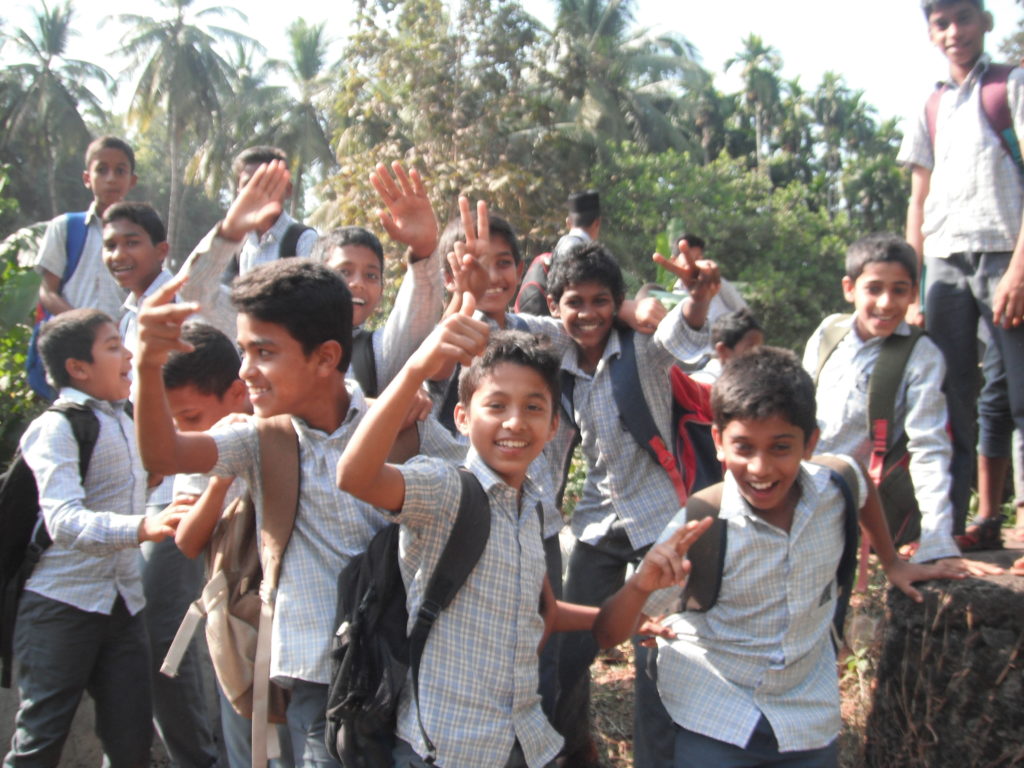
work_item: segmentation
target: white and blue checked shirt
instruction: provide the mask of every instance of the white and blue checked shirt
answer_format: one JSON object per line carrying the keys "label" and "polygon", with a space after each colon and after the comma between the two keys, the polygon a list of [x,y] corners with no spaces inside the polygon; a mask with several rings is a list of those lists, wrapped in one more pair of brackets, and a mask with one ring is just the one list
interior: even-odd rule
{"label": "white and blue checked shirt", "polygon": [[[283,210],[273,225],[261,236],[254,231],[247,233],[243,241],[239,257],[239,274],[244,275],[261,265],[277,260],[280,256],[280,243],[290,225],[298,222]],[[301,234],[296,244],[296,257],[310,257],[319,236],[314,229],[308,229]]]}
{"label": "white and blue checked shirt", "polygon": [[[632,547],[639,549],[653,542],[680,505],[673,485],[666,472],[638,445],[621,420],[614,399],[610,375],[610,361],[620,354],[619,330],[611,330],[602,358],[593,374],[580,370],[576,349],[559,319],[520,315],[535,333],[547,333],[562,358],[561,368],[575,377],[573,399],[574,419],[579,428],[588,472],[582,495],[572,516],[571,527],[576,538],[589,544],[597,543],[608,531],[615,520],[622,520]],[[634,337],[638,372],[643,395],[661,435],[671,450],[672,435],[670,370],[677,360],[690,358],[708,344],[707,326],[699,330],[690,329],[683,316],[681,303],[667,314],[653,335],[636,333]],[[561,469],[564,465],[564,450],[569,444],[564,435],[567,426],[564,414],[558,434],[547,451],[550,467]]]}
{"label": "white and blue checked shirt", "polygon": [[[769,720],[782,752],[822,748],[835,738],[841,726],[835,654],[830,640],[836,594],[836,572],[844,545],[844,500],[828,469],[804,462],[797,481],[801,490],[789,533],[762,520],[742,498],[732,473],[726,473],[720,515],[728,527],[726,553],[718,601],[707,613],[684,612],[665,621],[678,637],[672,641],[659,641],[658,689],[672,720],[684,728],[739,747],[746,746],[762,713]],[[654,592],[643,611],[653,617],[665,613],[679,595],[679,587]],[[658,540],[666,539],[686,518],[681,510]],[[866,499],[866,481],[859,469],[855,499]]]}
{"label": "white and blue checked shirt", "polygon": [[[539,499],[537,488],[529,477],[524,481],[521,501],[516,491],[498,478],[471,447],[465,463],[486,490],[491,514],[490,536],[480,561],[447,609],[440,614],[427,641],[420,670],[419,697],[423,726],[438,750],[437,764],[454,768],[503,765],[518,738],[530,768],[544,766],[556,756],[563,742],[543,714],[538,693],[538,646],[544,627],[538,608],[546,566],[536,505]],[[462,491],[457,468],[439,459],[419,457],[399,467],[406,483],[403,508],[394,518],[401,523],[400,566],[407,589],[411,629],[428,579],[434,570],[454,523]],[[399,710],[397,735],[422,755],[426,754],[411,694],[411,682],[405,688]]]}
{"label": "white and blue checked shirt", "polygon": [[[947,428],[948,417],[946,399],[942,389],[946,368],[942,353],[926,335],[916,343],[907,363],[897,394],[890,428],[895,439],[905,432],[910,460],[909,469],[921,515],[920,547],[912,559],[917,563],[944,557],[958,557],[960,552],[952,536],[953,510],[949,495],[952,447]],[[817,422],[821,432],[816,452],[848,454],[866,466],[870,463],[872,440],[868,425],[868,383],[875,368],[884,338],[861,340],[853,328],[850,317],[851,330],[839,343],[822,369],[817,386]],[[837,317],[832,315],[822,323],[807,343],[802,365],[813,375],[817,369],[821,334]],[[894,333],[905,336],[911,332],[905,322]]]}
{"label": "white and blue checked shirt", "polygon": [[[273,622],[271,676],[287,685],[287,677],[326,685],[330,680],[329,648],[334,629],[338,574],[351,557],[365,550],[374,533],[385,525],[385,520],[373,507],[338,489],[335,482],[337,463],[367,406],[361,391],[355,382],[345,382],[352,401],[343,423],[330,435],[310,427],[295,417],[291,418],[299,440],[300,475],[298,510],[295,526],[283,560]],[[262,524],[263,506],[258,437],[254,423],[250,422],[214,428],[209,433],[217,443],[218,459],[211,473],[243,478],[254,498],[258,524]]]}
{"label": "white and blue checked shirt", "polygon": [[110,614],[119,594],[132,615],[145,606],[138,560],[138,530],[144,516],[146,476],[137,451],[133,423],[123,409],[123,403],[100,402],[71,387],[62,388],[58,402],[69,401],[90,406],[99,420],[100,429],[83,485],[80,475],[78,445],[69,420],[61,413],[45,412],[33,421],[20,440],[21,450],[37,481],[41,511],[53,543],[45,552],[26,584],[28,590],[88,612]]}
{"label": "white and blue checked shirt", "polygon": [[[907,129],[897,158],[902,164],[919,166],[932,171],[929,190],[924,206],[924,256],[944,258],[953,253],[1012,251],[1015,247],[1024,208],[1024,182],[1018,169],[993,131],[981,106],[980,78],[992,60],[985,53],[960,86],[951,81],[940,99],[936,122],[935,148],[933,152],[924,107]],[[1024,139],[1024,70],[1015,69],[1007,80],[1007,97],[1016,135]]]}

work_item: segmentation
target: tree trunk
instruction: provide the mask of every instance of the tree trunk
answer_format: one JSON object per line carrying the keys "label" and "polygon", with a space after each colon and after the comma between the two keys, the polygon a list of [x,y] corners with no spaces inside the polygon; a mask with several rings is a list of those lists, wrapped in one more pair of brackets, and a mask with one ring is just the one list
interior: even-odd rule
{"label": "tree trunk", "polygon": [[180,215],[183,190],[183,172],[180,154],[184,130],[179,123],[177,111],[172,103],[168,103],[169,152],[170,168],[170,185],[167,220],[166,226],[170,245],[167,267],[175,274],[183,261],[183,254],[180,244],[175,241]]}

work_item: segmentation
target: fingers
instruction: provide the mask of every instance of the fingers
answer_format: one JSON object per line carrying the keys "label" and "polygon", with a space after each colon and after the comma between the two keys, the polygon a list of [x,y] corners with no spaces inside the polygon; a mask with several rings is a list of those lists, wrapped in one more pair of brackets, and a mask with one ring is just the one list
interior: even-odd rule
{"label": "fingers", "polygon": [[460,196],[458,200],[459,209],[462,226],[465,237],[465,243],[468,249],[472,249],[475,243],[476,237],[476,228],[474,225],[470,211],[470,204],[469,199],[464,196]]}
{"label": "fingers", "polygon": [[459,312],[462,315],[466,317],[472,317],[476,309],[476,301],[475,296],[469,291],[463,293],[462,303]]}
{"label": "fingers", "polygon": [[489,219],[487,203],[480,199],[477,203],[477,231],[478,239],[484,243],[489,245]]}
{"label": "fingers", "polygon": [[696,276],[695,269],[697,268],[687,260],[672,260],[668,259],[659,253],[652,254],[652,261],[660,265],[667,271],[683,281],[684,285],[688,286],[692,283]]}
{"label": "fingers", "polygon": [[179,274],[152,293],[143,303],[143,307],[154,307],[169,304],[174,301],[175,296],[188,279],[187,275],[183,274]]}
{"label": "fingers", "polygon": [[[387,168],[383,163],[379,163],[370,175],[370,181],[386,205],[390,207],[391,203],[401,194],[399,187],[392,178]],[[393,165],[401,166],[397,162]]]}
{"label": "fingers", "polygon": [[714,518],[709,516],[697,521],[690,521],[673,532],[667,541],[674,549],[677,554],[681,556],[685,555],[688,550],[696,540],[708,530],[714,522]]}

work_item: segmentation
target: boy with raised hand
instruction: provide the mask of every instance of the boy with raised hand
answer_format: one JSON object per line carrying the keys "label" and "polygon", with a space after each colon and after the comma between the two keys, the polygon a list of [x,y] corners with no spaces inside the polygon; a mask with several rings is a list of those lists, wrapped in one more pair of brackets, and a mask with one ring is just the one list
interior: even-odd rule
{"label": "boy with raised hand", "polygon": [[[831,631],[837,593],[836,572],[844,546],[845,503],[842,489],[826,467],[810,462],[817,442],[813,383],[792,352],[763,346],[731,360],[712,390],[713,437],[726,471],[719,514],[728,531],[718,601],[704,613],[676,613],[664,622],[676,637],[658,645],[658,691],[673,721],[674,768],[694,768],[768,765],[795,768],[834,768],[837,764],[837,735],[841,726],[836,660]],[[668,525],[629,581],[603,605],[593,630],[600,647],[611,647],[629,636],[643,615],[655,616],[674,610],[690,564],[684,560],[687,549],[710,521],[688,524],[683,510]],[[857,487],[851,489],[863,531],[870,536],[889,581],[918,602],[923,599],[911,583],[927,579],[958,577],[950,564],[922,565],[907,563],[897,558],[875,490],[859,464],[845,457],[855,470]]]}
{"label": "boy with raised hand", "polygon": [[[826,318],[807,342],[803,362],[806,371],[817,376],[817,419],[820,430],[819,451],[848,455],[866,465],[871,458],[874,436],[869,423],[869,384],[883,347],[891,336],[909,336],[911,331],[905,320],[908,309],[918,296],[917,258],[909,243],[894,235],[878,234],[863,237],[848,248],[842,282],[845,299],[855,306],[851,316],[835,315]],[[947,369],[941,353],[928,336],[917,339],[903,369],[892,410],[890,445],[905,434],[913,489],[920,511],[920,538],[912,559],[917,563],[952,557],[957,565],[979,575],[1002,572],[990,565],[960,560],[960,551],[953,537],[953,511],[950,496],[950,461],[953,450],[947,429],[948,413],[943,387]],[[824,361],[821,357],[822,338],[833,326],[849,329]]]}
{"label": "boy with raised hand", "polygon": [[[351,296],[342,277],[309,259],[284,259],[261,267],[237,279],[230,294],[238,315],[237,343],[243,355],[240,372],[257,418],[288,414],[298,436],[300,472],[298,509],[294,530],[284,556],[273,622],[270,675],[292,691],[287,718],[296,765],[334,765],[324,744],[325,710],[330,672],[329,648],[333,627],[337,575],[352,555],[363,550],[385,520],[370,506],[337,489],[331,472],[368,406],[357,383],[345,379],[350,357],[352,330]],[[226,424],[207,432],[176,432],[165,396],[161,367],[171,351],[191,349],[180,338],[180,326],[198,307],[172,301],[183,280],[179,276],[159,289],[139,312],[139,351],[136,370],[137,396],[135,414],[141,454],[148,469],[161,473],[210,473],[243,478],[255,500],[258,520],[264,515],[256,422]]]}
{"label": "boy with raised hand", "polygon": [[137,454],[132,424],[123,407],[128,394],[131,353],[125,349],[115,323],[95,308],[66,311],[44,324],[38,344],[50,378],[60,390],[60,401],[89,409],[98,423],[98,434],[84,478],[80,474],[79,445],[66,415],[49,410],[34,420],[20,440],[24,459],[36,477],[41,513],[53,545],[46,549],[28,580],[19,603],[14,640],[20,703],[10,750],[3,766],[57,765],[81,695],[88,690],[95,703],[96,728],[108,764],[121,766],[148,766],[152,731],[148,643],[142,613],[144,601],[137,551],[139,543],[173,537],[178,515],[173,511],[150,517],[144,515],[146,476]]}
{"label": "boy with raised hand", "polygon": [[[408,590],[409,614],[415,618],[425,586],[450,533],[462,490],[457,467],[443,460],[423,456],[398,467],[385,461],[402,424],[410,398],[434,372],[455,361],[469,367],[460,379],[460,398],[455,412],[458,429],[471,441],[466,465],[488,494],[491,533],[480,561],[451,605],[439,615],[423,655],[417,704],[407,683],[399,706],[395,766],[421,768],[429,751],[422,732],[426,732],[437,748],[437,764],[456,766],[546,766],[554,759],[562,742],[543,714],[538,691],[537,654],[546,623],[537,610],[545,583],[545,560],[537,508],[541,492],[528,470],[557,428],[558,360],[533,337],[520,331],[496,334],[487,348],[489,325],[473,316],[476,301],[467,293],[387,388],[356,431],[336,468],[340,488],[388,512],[401,524],[400,567]],[[555,603],[554,630],[587,629],[595,612]]]}
{"label": "boy with raised hand", "polygon": [[136,183],[134,151],[126,142],[114,136],[102,136],[89,144],[85,154],[85,169],[82,175],[83,185],[92,192],[94,200],[84,215],[86,232],[77,266],[70,275],[66,274],[68,265],[69,213],[50,221],[43,238],[35,267],[42,277],[39,293],[40,304],[52,316],[76,307],[97,308],[113,318],[120,317],[125,294],[104,266],[102,259],[102,216],[110,206],[123,200]]}
{"label": "boy with raised hand", "polygon": [[[1024,253],[1024,178],[1005,134],[1018,143],[1024,134],[1024,70],[995,64],[984,50],[985,36],[994,23],[981,0],[924,0],[922,4],[930,38],[949,62],[949,79],[938,87],[906,133],[897,159],[913,172],[905,235],[918,254],[920,272],[928,277],[923,302],[925,327],[944,355],[949,369],[947,388],[953,443],[953,479],[954,531],[963,550],[1001,547],[1001,505],[1014,428],[1024,429]],[[976,444],[979,505],[977,517],[965,527]],[[979,398],[977,388],[979,322],[991,338],[982,360],[985,383]],[[911,322],[920,323],[916,303],[907,314]]]}

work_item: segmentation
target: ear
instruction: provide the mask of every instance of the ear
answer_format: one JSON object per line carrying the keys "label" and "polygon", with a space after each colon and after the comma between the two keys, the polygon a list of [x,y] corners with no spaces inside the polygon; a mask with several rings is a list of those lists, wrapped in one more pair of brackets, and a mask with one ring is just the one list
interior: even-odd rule
{"label": "ear", "polygon": [[842,279],[842,287],[845,300],[850,303],[854,303],[855,299],[855,281],[848,276],[844,276]]}
{"label": "ear", "polygon": [[343,348],[341,344],[335,340],[329,340],[322,342],[313,352],[311,356],[315,358],[317,375],[329,375],[338,368],[338,365],[343,355]]}
{"label": "ear", "polygon": [[994,25],[994,19],[993,14],[989,11],[985,11],[983,14],[983,28],[986,33],[993,31]]}
{"label": "ear", "polygon": [[169,252],[169,241],[165,240],[165,241],[156,245],[156,249],[160,254],[161,260],[165,260]]}
{"label": "ear", "polygon": [[553,413],[549,433],[545,442],[548,442],[554,438],[557,433],[560,421],[560,416],[557,402],[554,406]]}
{"label": "ear", "polygon": [[129,190],[133,189],[136,185],[138,179],[136,174],[132,172],[131,179],[128,189]]}
{"label": "ear", "polygon": [[721,433],[716,425],[712,425],[711,431],[716,450],[716,457],[719,462],[724,462],[725,458],[722,443],[722,437]]}
{"label": "ear", "polygon": [[804,456],[805,460],[809,460],[813,457],[820,435],[820,430],[816,427],[808,437],[805,444]]}
{"label": "ear", "polygon": [[82,178],[83,186],[87,189],[91,190],[91,181],[88,169],[82,171]]}
{"label": "ear", "polygon": [[714,346],[714,352],[716,357],[723,363],[731,357],[731,350],[726,346],[724,342],[716,342]]}
{"label": "ear", "polygon": [[469,416],[469,410],[460,402],[456,404],[454,411],[454,419],[455,425],[461,434],[465,436],[469,436],[470,429]]}
{"label": "ear", "polygon": [[553,317],[558,318],[560,317],[559,310],[559,304],[549,293],[546,297],[546,298],[550,314]]}
{"label": "ear", "polygon": [[73,358],[67,358],[64,364],[65,370],[72,381],[77,382],[86,381],[89,377],[88,363],[84,361]]}
{"label": "ear", "polygon": [[245,383],[240,379],[235,379],[225,392],[222,400],[231,411],[240,413],[249,411],[248,394]]}
{"label": "ear", "polygon": [[517,284],[521,281],[525,270],[525,262],[521,259],[518,264],[516,270],[516,276]]}

